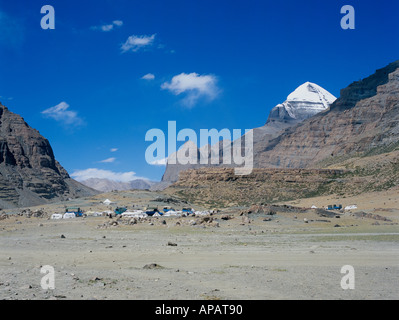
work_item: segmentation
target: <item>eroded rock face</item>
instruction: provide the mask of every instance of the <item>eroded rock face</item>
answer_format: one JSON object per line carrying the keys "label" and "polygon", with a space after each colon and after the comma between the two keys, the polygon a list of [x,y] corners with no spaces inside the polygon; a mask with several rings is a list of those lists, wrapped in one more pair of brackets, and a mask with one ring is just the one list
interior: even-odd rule
{"label": "eroded rock face", "polygon": [[59,200],[94,194],[91,189],[81,185],[75,181],[71,179],[66,171],[55,159],[53,151],[48,140],[41,136],[39,132],[28,125],[22,117],[9,111],[5,106],[0,103],[0,208],[8,208],[12,207],[36,205],[45,203],[51,200]]}
{"label": "eroded rock face", "polygon": [[[331,168],[320,169],[300,168],[277,168],[273,169],[255,168],[250,175],[237,176],[232,168],[204,168],[192,170],[181,171],[179,180],[163,191],[178,196],[183,200],[209,207],[249,206],[253,204],[261,205],[265,203],[272,203],[276,201],[284,201],[332,194],[349,196],[369,192],[386,190],[399,185],[399,149],[387,153],[372,155],[365,157],[351,158]],[[260,208],[252,207],[251,211],[258,212]]]}

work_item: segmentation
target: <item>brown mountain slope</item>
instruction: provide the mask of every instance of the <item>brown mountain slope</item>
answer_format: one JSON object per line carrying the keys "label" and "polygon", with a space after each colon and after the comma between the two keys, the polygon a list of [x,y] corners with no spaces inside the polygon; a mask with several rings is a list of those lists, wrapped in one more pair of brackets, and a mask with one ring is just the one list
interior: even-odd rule
{"label": "brown mountain slope", "polygon": [[364,153],[371,152],[377,148],[384,149],[397,144],[399,140],[399,60],[378,71],[374,75],[353,84],[341,91],[342,96],[335,101],[328,112],[319,114],[290,129],[275,139],[267,143],[254,156],[256,167],[310,168],[315,167],[322,167],[328,164],[341,161],[346,158]]}

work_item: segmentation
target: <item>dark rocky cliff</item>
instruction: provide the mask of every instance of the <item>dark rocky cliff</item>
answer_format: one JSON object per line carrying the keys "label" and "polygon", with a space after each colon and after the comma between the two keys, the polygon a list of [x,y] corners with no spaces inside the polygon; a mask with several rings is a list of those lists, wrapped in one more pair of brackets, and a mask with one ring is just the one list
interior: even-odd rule
{"label": "dark rocky cliff", "polygon": [[22,117],[8,110],[9,109],[0,103],[0,208],[7,208],[25,206],[37,205],[53,201],[95,194],[95,191],[82,185],[70,178],[67,172],[56,160],[49,141],[40,135],[38,131],[32,128],[26,123]]}

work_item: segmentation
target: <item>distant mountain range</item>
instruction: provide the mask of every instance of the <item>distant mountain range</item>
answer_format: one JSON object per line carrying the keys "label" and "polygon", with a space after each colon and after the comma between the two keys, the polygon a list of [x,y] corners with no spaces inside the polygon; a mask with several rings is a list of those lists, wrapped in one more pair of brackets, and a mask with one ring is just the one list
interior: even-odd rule
{"label": "distant mountain range", "polygon": [[[264,144],[283,133],[287,129],[294,126],[311,117],[321,112],[328,110],[329,106],[336,100],[336,97],[318,85],[310,82],[306,82],[294,90],[283,103],[279,104],[272,109],[264,126],[253,129],[254,158],[263,149]],[[207,164],[199,164],[199,158],[202,150],[198,148],[198,159],[197,164],[172,164],[168,163],[164,174],[161,183],[152,186],[152,190],[163,189],[179,179],[179,173],[184,170],[191,169],[196,169],[204,167],[226,166],[221,164],[214,165]],[[180,154],[184,153],[187,148],[193,143],[189,141],[177,151],[177,160]],[[209,161],[215,147],[216,146],[209,146]],[[222,143],[220,141],[218,150],[221,156]]]}
{"label": "distant mountain range", "polygon": [[[395,61],[387,66],[378,70],[372,75],[362,80],[354,82],[340,92],[340,97],[337,99],[327,91],[316,84],[306,82],[291,93],[283,103],[276,106],[272,109],[264,126],[253,129],[253,146],[254,168],[322,168],[326,165],[339,161],[343,158],[369,151],[374,148],[384,148],[392,144],[398,143],[399,135],[397,109],[398,86],[397,77],[399,61]],[[155,185],[152,189],[164,189],[179,179],[179,173],[184,170],[208,167],[229,167],[222,164],[191,164],[185,165],[168,163],[160,184]],[[184,152],[185,144],[177,153]]]}
{"label": "distant mountain range", "polygon": [[306,112],[302,121],[295,114],[304,114],[295,108],[289,110],[286,102],[278,106],[272,112],[266,125],[253,131],[259,130],[254,146],[254,171],[248,176],[237,176],[232,169],[215,166],[181,172],[178,180],[163,192],[178,195],[195,203],[215,207],[291,200],[306,197],[335,194],[348,196],[368,192],[387,190],[399,187],[399,61],[395,61],[366,78],[352,83],[340,92],[340,96],[327,109],[320,111],[309,117]]}
{"label": "distant mountain range", "polygon": [[151,181],[142,179],[138,179],[127,182],[113,181],[113,180],[98,178],[92,178],[85,180],[79,182],[91,188],[99,191],[104,193],[114,191],[119,191],[137,189],[150,189],[156,182]]}
{"label": "distant mountain range", "polygon": [[[346,161],[384,154],[393,159],[392,152],[399,150],[399,60],[379,70],[367,78],[354,82],[340,92],[338,100],[327,91],[314,83],[306,82],[289,94],[286,100],[272,109],[265,124],[252,130],[253,134],[254,168],[279,169],[319,169],[349,166]],[[140,179],[127,182],[121,182],[104,179],[90,179],[79,182],[72,179],[55,157],[49,141],[28,125],[22,117],[10,111],[0,103],[0,209],[38,205],[51,202],[92,195],[113,190],[148,189],[163,189],[178,181],[180,171],[201,168],[200,174],[184,174],[185,182],[180,181],[180,188],[198,193],[198,179],[200,179],[204,190],[204,184],[215,185],[221,178],[214,180],[211,174],[205,174],[207,169],[224,168],[221,162],[211,165],[193,164],[185,165],[168,163],[161,183]],[[396,160],[391,160],[381,172],[390,172],[380,179],[374,179],[370,188],[382,181],[380,188],[399,185],[398,166]],[[211,188],[210,195],[219,197],[223,196],[224,187],[217,191]],[[231,188],[235,178],[227,175],[226,188]],[[214,145],[208,148],[208,160],[216,150]],[[186,146],[192,146],[192,142],[187,142],[177,153],[177,159]],[[244,197],[244,189],[240,187],[236,192]],[[296,176],[286,178],[290,181],[299,181]],[[196,147],[199,160],[202,150]],[[307,176],[308,171],[297,171]],[[251,191],[254,187],[248,184],[247,189]],[[369,174],[374,177],[380,170]],[[261,185],[265,181],[257,180],[257,184]],[[275,178],[276,184],[280,183],[280,178]],[[265,173],[259,173],[259,177],[263,177]]]}

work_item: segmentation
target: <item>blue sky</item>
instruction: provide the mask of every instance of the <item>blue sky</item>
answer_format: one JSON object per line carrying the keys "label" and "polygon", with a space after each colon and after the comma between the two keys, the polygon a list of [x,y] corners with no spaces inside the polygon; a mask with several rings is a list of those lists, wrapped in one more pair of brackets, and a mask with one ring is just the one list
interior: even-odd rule
{"label": "blue sky", "polygon": [[[148,129],[159,128],[167,132],[168,121],[176,121],[177,129],[192,128],[199,133],[199,129],[247,129],[264,125],[271,109],[277,104],[283,102],[289,93],[306,81],[316,83],[338,97],[341,89],[399,58],[399,2],[394,0],[303,1],[207,0],[196,1],[182,0],[149,0],[143,1],[121,0],[49,1],[30,0],[0,1],[0,101],[12,111],[20,115],[50,141],[57,159],[71,175],[78,170],[97,169],[100,175],[111,177],[143,177],[160,181],[165,167],[149,165],[145,159],[145,151],[151,143],[144,140]],[[43,16],[40,12],[42,5],[52,5],[55,10],[55,30],[43,30],[39,24]],[[339,24],[344,15],[339,12],[343,5],[352,5],[355,10],[355,30],[343,30]]]}

